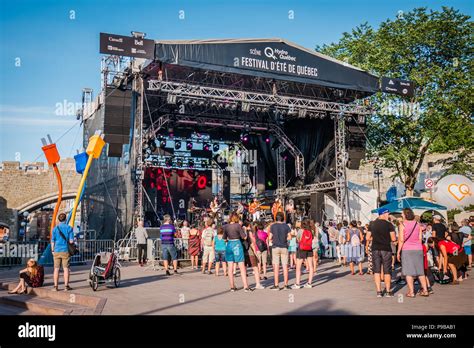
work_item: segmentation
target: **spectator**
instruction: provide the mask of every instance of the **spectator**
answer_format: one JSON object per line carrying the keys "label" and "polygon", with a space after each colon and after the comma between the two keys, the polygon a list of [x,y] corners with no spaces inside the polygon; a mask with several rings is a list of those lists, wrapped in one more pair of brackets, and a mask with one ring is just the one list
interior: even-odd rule
{"label": "spectator", "polygon": [[306,288],[312,288],[312,281],[314,273],[313,262],[313,255],[312,242],[314,237],[311,229],[311,225],[308,220],[304,220],[302,224],[302,229],[298,237],[298,248],[296,270],[296,283],[290,288],[295,289],[299,289],[303,286],[300,285],[303,261],[306,261],[306,265],[309,270],[309,275],[307,283],[305,285]]}
{"label": "spectator", "polygon": [[73,230],[66,222],[66,214],[62,213],[58,217],[59,223],[53,230],[51,242],[51,246],[54,262],[54,269],[53,280],[54,284],[53,291],[58,291],[59,273],[62,265],[64,276],[65,291],[69,291],[73,289],[69,286],[70,264],[70,257],[68,243],[74,243],[74,235]]}
{"label": "spectator", "polygon": [[169,259],[171,258],[173,266],[174,274],[178,274],[177,268],[178,264],[177,257],[177,250],[175,246],[174,241],[176,230],[171,220],[171,216],[167,214],[163,218],[163,224],[160,228],[160,233],[162,253],[163,261],[167,276],[171,275],[169,271]]}
{"label": "spectator", "polygon": [[251,225],[247,230],[247,239],[249,247],[246,256],[246,267],[252,267],[256,285],[255,284],[255,289],[260,290],[266,289],[261,283],[260,280],[259,265],[257,255],[258,248],[256,242],[256,235],[255,226]]}
{"label": "spectator", "polygon": [[355,275],[354,267],[354,263],[358,263],[359,275],[363,275],[362,267],[363,251],[362,243],[363,239],[363,235],[361,231],[357,226],[357,222],[354,220],[350,222],[350,227],[346,233],[346,242],[348,247],[346,248],[347,252],[347,260],[350,264],[351,274]]}
{"label": "spectator", "polygon": [[459,230],[459,232],[463,233],[464,236],[462,245],[465,252],[468,257],[468,269],[471,269],[472,265],[472,252],[471,248],[472,242],[472,230],[470,226],[469,225],[469,220],[465,219],[461,222],[462,226]]}
{"label": "spectator", "polygon": [[201,248],[200,247],[201,244],[200,239],[200,233],[196,226],[193,226],[190,230],[188,249],[188,252],[190,256],[191,260],[191,269],[198,269],[198,259],[200,252]]}
{"label": "spectator", "polygon": [[290,233],[290,237],[291,237],[289,241],[288,250],[290,262],[290,270],[295,269],[296,269],[296,261],[297,241],[297,232],[296,228],[292,228]]}
{"label": "spectator", "polygon": [[366,233],[365,238],[365,250],[367,255],[368,261],[368,269],[367,274],[372,275],[373,275],[373,267],[372,248],[372,244],[371,240],[368,240],[367,236],[369,225],[370,224],[366,224],[365,229]]}
{"label": "spectator", "polygon": [[[312,241],[313,261],[312,259],[313,265],[313,272],[316,273],[317,271],[317,267],[320,261],[319,258],[320,246],[320,242],[323,233],[319,226],[319,223],[315,223],[314,220],[310,220],[310,230],[313,236]],[[308,264],[307,267],[308,269]]]}
{"label": "spectator", "polygon": [[374,272],[374,280],[376,287],[377,297],[383,297],[384,295],[381,289],[381,277],[382,265],[384,272],[385,296],[392,297],[393,295],[391,288],[391,259],[392,253],[390,244],[396,240],[394,226],[388,220],[389,214],[389,210],[385,208],[379,208],[378,212],[379,216],[378,218],[370,223],[367,234],[367,239],[372,242],[372,256]]}
{"label": "spectator", "polygon": [[433,218],[432,233],[432,237],[435,237],[443,241],[446,237],[447,231],[447,227],[441,222],[442,218],[440,215],[434,215]]}
{"label": "spectator", "polygon": [[183,224],[180,230],[182,241],[183,248],[188,251],[189,237],[190,230],[188,221],[184,220],[186,221],[183,221]]}
{"label": "spectator", "polygon": [[256,242],[258,250],[257,253],[257,257],[259,265],[259,273],[263,275],[263,280],[267,280],[267,269],[268,247],[268,233],[264,229],[264,225],[262,222],[258,222],[257,225]]}
{"label": "spectator", "polygon": [[224,276],[227,276],[227,266],[225,256],[226,245],[226,241],[223,238],[223,234],[224,232],[222,227],[219,227],[219,228],[213,242],[214,246],[215,256],[215,275],[219,277],[219,270],[221,263],[223,268]]}
{"label": "spectator", "polygon": [[279,275],[280,263],[281,263],[283,270],[284,283],[283,290],[289,290],[290,288],[288,284],[288,242],[291,238],[290,229],[284,221],[284,215],[282,212],[278,212],[275,217],[276,221],[270,228],[270,240],[272,243],[272,260],[274,276],[274,285],[269,289],[274,290],[280,290],[279,283]]}
{"label": "spectator", "polygon": [[145,265],[147,260],[147,243],[148,235],[142,220],[138,220],[138,225],[135,229],[135,237],[137,241],[138,257],[139,264],[141,267]]}
{"label": "spectator", "polygon": [[467,271],[466,267],[468,263],[467,255],[465,253],[464,249],[457,244],[451,241],[445,239],[441,240],[435,237],[430,237],[428,241],[429,248],[437,249],[443,261],[440,269],[446,276],[448,268],[451,272],[453,280],[451,284],[454,285],[458,285],[460,280],[462,280],[462,276],[458,278],[458,272],[461,272],[461,275]]}
{"label": "spectator", "polygon": [[205,223],[206,226],[201,235],[201,247],[203,251],[203,254],[201,262],[202,264],[202,273],[205,274],[206,272],[206,265],[208,265],[208,274],[212,274],[211,270],[213,261],[215,259],[214,250],[214,230],[212,227],[213,222],[211,218],[208,218]]}
{"label": "spectator", "polygon": [[239,216],[235,213],[230,216],[229,224],[224,225],[224,231],[223,238],[227,241],[225,258],[228,263],[228,272],[231,290],[229,291],[233,292],[237,290],[234,280],[234,263],[238,264],[240,270],[245,292],[254,291],[248,285],[245,264],[245,260],[243,246],[241,240],[245,240],[247,237],[242,227],[239,223]]}
{"label": "spectator", "polygon": [[331,220],[329,223],[328,235],[329,233],[329,241],[331,248],[331,256],[335,261],[336,259],[337,252],[338,238],[338,232],[336,228],[334,228],[334,224]]}
{"label": "spectator", "polygon": [[16,288],[15,288],[7,293],[12,294],[20,294],[27,293],[27,286],[34,288],[42,286],[44,281],[44,271],[43,266],[38,265],[34,259],[29,259],[27,262],[27,267],[19,272],[19,276],[20,278],[19,283]]}
{"label": "spectator", "polygon": [[408,289],[407,297],[413,298],[415,297],[414,284],[414,277],[418,277],[420,283],[422,288],[421,296],[429,296],[425,275],[422,239],[422,233],[420,224],[415,220],[415,216],[413,212],[409,207],[402,210],[403,222],[399,224],[398,245],[397,259],[402,265],[402,273],[406,278]]}

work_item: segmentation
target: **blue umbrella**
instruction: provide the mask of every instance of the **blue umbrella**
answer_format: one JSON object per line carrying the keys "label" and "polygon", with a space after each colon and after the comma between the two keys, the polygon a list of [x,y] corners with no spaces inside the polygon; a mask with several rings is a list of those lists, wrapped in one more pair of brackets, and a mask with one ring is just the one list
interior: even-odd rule
{"label": "blue umbrella", "polygon": [[[447,210],[446,206],[441,205],[430,202],[417,197],[403,197],[405,198],[400,198],[389,203],[379,208],[388,209],[390,213],[400,212],[405,208],[417,209],[428,210]],[[378,209],[375,209],[370,212],[377,213]]]}

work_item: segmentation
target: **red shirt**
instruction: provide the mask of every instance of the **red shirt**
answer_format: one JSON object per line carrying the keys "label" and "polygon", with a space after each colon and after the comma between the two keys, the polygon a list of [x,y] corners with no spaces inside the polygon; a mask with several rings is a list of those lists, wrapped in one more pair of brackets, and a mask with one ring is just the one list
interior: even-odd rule
{"label": "red shirt", "polygon": [[447,240],[443,240],[438,243],[440,245],[438,246],[444,245],[447,253],[453,255],[457,250],[457,253],[461,252],[463,249],[463,248],[459,246],[459,245],[451,241]]}

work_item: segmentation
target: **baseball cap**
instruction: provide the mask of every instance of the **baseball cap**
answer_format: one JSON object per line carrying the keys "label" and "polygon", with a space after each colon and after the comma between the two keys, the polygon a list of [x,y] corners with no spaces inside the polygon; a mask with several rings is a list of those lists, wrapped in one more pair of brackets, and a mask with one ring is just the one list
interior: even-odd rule
{"label": "baseball cap", "polygon": [[382,215],[389,212],[389,209],[387,208],[380,208],[377,210],[378,214],[378,215]]}
{"label": "baseball cap", "polygon": [[442,217],[439,215],[435,215],[434,214],[433,219],[439,220],[442,220]]}

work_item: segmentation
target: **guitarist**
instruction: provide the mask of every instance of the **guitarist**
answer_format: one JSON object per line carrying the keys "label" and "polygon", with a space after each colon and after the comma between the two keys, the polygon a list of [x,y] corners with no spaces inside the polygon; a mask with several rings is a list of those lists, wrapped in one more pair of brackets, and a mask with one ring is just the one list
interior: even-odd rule
{"label": "guitarist", "polygon": [[252,202],[249,205],[249,212],[252,216],[252,221],[259,221],[260,219],[260,205],[262,205],[258,202],[257,198],[254,198]]}
{"label": "guitarist", "polygon": [[276,198],[271,210],[274,221],[276,221],[276,216],[278,212],[282,212],[284,217],[284,212],[283,206],[280,199],[278,198]]}

